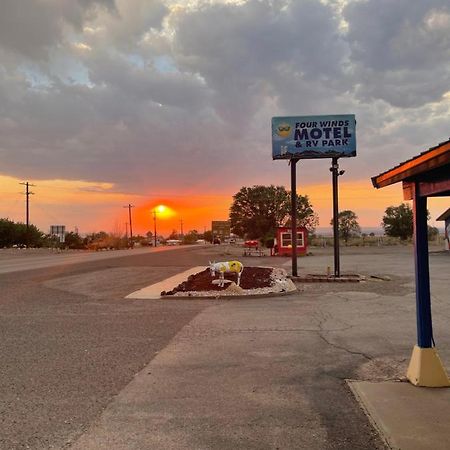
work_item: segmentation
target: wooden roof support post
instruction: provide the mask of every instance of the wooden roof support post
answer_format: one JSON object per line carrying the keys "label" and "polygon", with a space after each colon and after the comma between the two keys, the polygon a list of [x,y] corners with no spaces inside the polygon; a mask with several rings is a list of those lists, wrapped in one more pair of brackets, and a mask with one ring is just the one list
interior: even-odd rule
{"label": "wooden roof support post", "polygon": [[433,336],[431,310],[428,252],[427,221],[427,196],[450,196],[450,139],[404,162],[395,167],[372,178],[373,187],[380,188],[402,181],[404,200],[413,200],[414,222],[414,245],[416,292],[417,344],[414,348],[406,376],[413,385],[428,387],[450,387],[450,381],[436,350]]}
{"label": "wooden roof support post", "polygon": [[418,346],[422,348],[431,348],[433,345],[433,339],[431,309],[430,291],[429,268],[428,240],[427,233],[427,198],[419,195],[418,189],[414,185],[413,199],[414,243],[415,271],[416,293],[417,339],[418,337]]}
{"label": "wooden roof support post", "polygon": [[427,197],[420,195],[417,182],[408,184],[409,192],[413,196],[414,245],[415,267],[416,295],[417,339],[417,344],[414,348],[407,372],[407,378],[414,385],[430,387],[441,387],[450,386],[450,382],[444,367],[434,346],[432,324],[429,267],[428,240],[427,231]]}

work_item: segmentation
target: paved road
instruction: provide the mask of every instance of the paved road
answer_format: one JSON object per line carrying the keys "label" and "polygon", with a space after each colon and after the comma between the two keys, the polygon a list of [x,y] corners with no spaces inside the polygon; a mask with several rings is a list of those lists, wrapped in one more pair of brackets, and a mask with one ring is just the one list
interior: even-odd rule
{"label": "paved road", "polygon": [[6,450],[30,448],[35,449],[61,448],[85,430],[107,405],[159,351],[164,348],[178,331],[208,305],[206,301],[162,302],[150,302],[123,299],[126,294],[195,265],[204,264],[205,257],[199,249],[178,249],[164,252],[133,252],[132,256],[92,261],[76,265],[59,264],[50,268],[10,273],[0,275],[1,294],[0,299],[0,448]]}
{"label": "paved road", "polygon": [[138,255],[176,250],[180,250],[180,247],[164,247],[150,248],[141,248],[113,251],[90,252],[82,251],[51,251],[47,249],[8,249],[0,250],[0,273],[8,273],[26,270],[30,270],[61,265],[76,264],[135,255]]}
{"label": "paved road", "polygon": [[[128,293],[209,260],[235,256],[228,248],[193,248],[155,253],[149,252],[127,256],[0,275],[0,326],[2,343],[0,350],[0,449],[99,448],[97,437],[118,438],[114,443],[103,441],[104,448],[160,448],[245,449],[250,448],[379,449],[383,446],[346,386],[345,378],[367,379],[395,377],[402,373],[415,338],[414,305],[410,249],[377,250],[371,254],[358,249],[343,251],[343,268],[357,264],[377,273],[398,269],[391,282],[369,282],[363,285],[311,286],[297,296],[261,300],[220,302],[211,300],[152,301],[123,299]],[[436,315],[436,334],[445,349],[449,340],[446,324],[449,308],[446,298],[445,278],[446,256],[431,256],[434,277],[433,294]],[[301,270],[320,268],[332,258],[331,252],[317,251],[317,256],[299,260]],[[258,264],[276,263],[283,265],[288,259],[261,259]],[[449,350],[440,353],[448,361]]]}

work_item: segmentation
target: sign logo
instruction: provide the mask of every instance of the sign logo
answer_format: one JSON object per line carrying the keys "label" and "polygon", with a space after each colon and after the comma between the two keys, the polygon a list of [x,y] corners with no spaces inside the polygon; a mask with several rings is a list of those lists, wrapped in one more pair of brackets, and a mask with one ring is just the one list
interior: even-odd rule
{"label": "sign logo", "polygon": [[285,138],[289,137],[289,136],[291,132],[291,126],[287,123],[282,123],[280,124],[279,124],[276,130],[277,133],[279,137]]}

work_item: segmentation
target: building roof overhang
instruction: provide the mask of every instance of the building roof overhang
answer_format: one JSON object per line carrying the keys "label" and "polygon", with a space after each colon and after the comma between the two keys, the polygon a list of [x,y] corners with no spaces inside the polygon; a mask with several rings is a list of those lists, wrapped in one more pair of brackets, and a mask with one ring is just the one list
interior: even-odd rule
{"label": "building roof overhang", "polygon": [[450,208],[449,208],[435,220],[440,221],[444,221],[449,218],[450,218]]}
{"label": "building roof overhang", "polygon": [[380,188],[394,184],[401,181],[403,184],[404,196],[405,200],[412,199],[413,191],[416,188],[418,195],[423,197],[438,196],[446,196],[450,195],[450,139],[432,148],[372,178],[372,183],[375,188]]}
{"label": "building roof overhang", "polygon": [[372,177],[372,183],[375,188],[381,188],[402,181],[429,181],[435,177],[441,178],[446,175],[448,179],[450,172],[450,139],[428,150],[376,176]]}

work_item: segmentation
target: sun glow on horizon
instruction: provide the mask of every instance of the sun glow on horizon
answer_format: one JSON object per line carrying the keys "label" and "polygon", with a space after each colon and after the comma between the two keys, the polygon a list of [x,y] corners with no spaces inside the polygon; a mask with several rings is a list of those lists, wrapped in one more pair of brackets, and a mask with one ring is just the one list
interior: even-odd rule
{"label": "sun glow on horizon", "polygon": [[[36,185],[30,189],[36,194],[30,197],[30,221],[43,231],[48,232],[50,225],[64,224],[69,232],[77,229],[83,234],[102,230],[108,232],[119,230],[125,234],[128,218],[128,212],[123,206],[129,203],[133,204],[132,215],[133,229],[136,234],[144,234],[153,229],[154,223],[153,210],[158,222],[158,232],[165,237],[174,230],[187,232],[195,229],[200,233],[211,228],[211,220],[228,220],[232,197],[238,191],[239,187],[228,193],[207,194],[191,192],[185,195],[168,193],[155,196],[148,194],[139,195],[123,192],[113,183],[77,180],[29,180],[29,182]],[[355,212],[362,227],[379,227],[385,209],[392,205],[396,206],[403,202],[401,183],[380,190],[374,189],[369,180],[346,181],[342,179],[339,186],[339,210],[349,209]],[[0,175],[0,217],[20,222],[25,221],[25,198],[21,179]],[[332,194],[331,183],[309,184],[299,184],[297,189],[300,195],[307,195],[320,219],[319,227],[329,227],[332,211]],[[428,204],[431,215],[431,224],[440,228],[442,224],[434,220],[448,207],[448,198],[430,198]]]}

